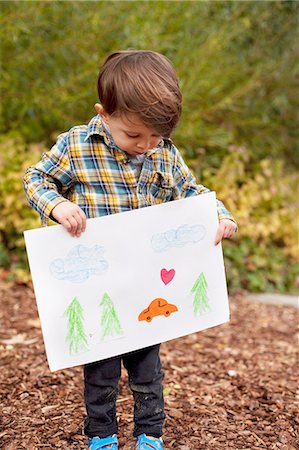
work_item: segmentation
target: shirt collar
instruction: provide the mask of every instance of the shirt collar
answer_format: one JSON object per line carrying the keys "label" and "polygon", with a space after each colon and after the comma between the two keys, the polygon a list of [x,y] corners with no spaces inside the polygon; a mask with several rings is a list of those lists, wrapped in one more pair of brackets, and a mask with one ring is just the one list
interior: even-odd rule
{"label": "shirt collar", "polygon": [[115,145],[110,134],[108,135],[107,131],[100,116],[101,115],[96,115],[96,116],[92,118],[88,124],[87,129],[87,134],[84,140],[84,142],[88,140],[90,136],[95,135],[99,135],[103,137],[105,142],[109,147],[113,145],[114,144]]}
{"label": "shirt collar", "polygon": [[[92,118],[88,124],[87,129],[87,134],[84,140],[85,142],[91,135],[97,135],[101,136],[111,152],[114,156],[119,162],[128,162],[128,154],[118,147],[115,143],[109,131],[105,126],[100,116],[101,115],[97,115]],[[146,156],[149,156],[158,151],[159,149],[164,147],[166,143],[171,142],[171,140],[167,138],[163,138],[156,148],[151,149],[146,152]]]}
{"label": "shirt collar", "polygon": [[111,135],[108,130],[105,126],[100,116],[101,115],[97,115],[91,119],[87,127],[87,133],[86,137],[83,141],[87,141],[90,137],[94,135],[98,135],[102,137],[109,150],[113,155],[117,161],[126,163],[128,160],[128,155],[116,145]]}

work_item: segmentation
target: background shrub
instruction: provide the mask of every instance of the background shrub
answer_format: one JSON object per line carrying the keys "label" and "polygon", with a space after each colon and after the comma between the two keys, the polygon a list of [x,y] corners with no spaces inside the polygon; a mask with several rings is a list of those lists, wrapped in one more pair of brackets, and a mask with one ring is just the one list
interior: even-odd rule
{"label": "background shrub", "polygon": [[298,71],[296,64],[296,44],[298,40],[298,4],[292,1],[262,2],[174,2],[170,1],[36,2],[3,2],[0,6],[2,12],[1,43],[3,74],[1,82],[2,100],[0,161],[0,203],[2,215],[0,221],[0,263],[12,276],[22,280],[28,279],[22,231],[39,225],[38,216],[28,206],[22,189],[21,178],[28,165],[39,159],[42,151],[52,145],[58,133],[80,123],[86,123],[94,114],[93,105],[97,101],[96,82],[99,67],[109,52],[123,48],[149,48],[163,53],[172,60],[180,77],[184,100],[184,109],[181,122],[173,137],[200,182],[214,189],[239,221],[239,232],[233,241],[224,243],[228,280],[231,288],[244,288],[255,291],[272,290],[288,291],[294,289],[298,275],[298,240],[295,226],[298,215],[297,194],[299,157],[298,146],[298,98],[295,94]]}

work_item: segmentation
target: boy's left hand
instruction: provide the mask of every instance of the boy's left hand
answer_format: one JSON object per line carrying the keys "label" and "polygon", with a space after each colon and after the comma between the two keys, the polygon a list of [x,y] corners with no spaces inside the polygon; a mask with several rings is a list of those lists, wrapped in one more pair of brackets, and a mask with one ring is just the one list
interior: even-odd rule
{"label": "boy's left hand", "polygon": [[218,227],[215,239],[215,245],[219,244],[223,238],[228,238],[232,237],[237,230],[237,226],[236,223],[229,219],[221,219]]}

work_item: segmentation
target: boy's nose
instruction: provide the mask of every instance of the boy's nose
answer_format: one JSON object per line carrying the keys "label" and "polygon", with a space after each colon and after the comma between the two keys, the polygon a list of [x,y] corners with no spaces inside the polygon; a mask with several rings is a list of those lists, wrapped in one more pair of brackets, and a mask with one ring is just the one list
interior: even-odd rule
{"label": "boy's nose", "polygon": [[150,142],[148,141],[141,141],[143,142],[139,142],[137,145],[137,147],[144,151],[149,149],[150,147]]}

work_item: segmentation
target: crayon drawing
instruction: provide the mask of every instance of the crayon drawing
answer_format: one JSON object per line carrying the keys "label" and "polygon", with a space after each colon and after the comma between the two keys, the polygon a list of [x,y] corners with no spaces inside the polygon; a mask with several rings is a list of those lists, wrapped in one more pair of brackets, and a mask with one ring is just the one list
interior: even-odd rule
{"label": "crayon drawing", "polygon": [[101,256],[104,251],[104,248],[98,245],[94,245],[93,247],[89,248],[82,245],[77,245],[70,251],[64,259],[62,258],[56,259],[50,263],[50,272],[57,280],[66,280],[73,283],[80,283],[86,281],[91,275],[99,275],[105,272],[108,268],[108,262]]}
{"label": "crayon drawing", "polygon": [[221,244],[215,246],[215,237],[219,224],[215,192],[115,214],[88,219],[86,231],[78,238],[71,237],[60,225],[25,231],[26,244],[49,365],[52,371],[94,362],[131,352],[224,323],[229,319],[229,308]]}
{"label": "crayon drawing", "polygon": [[157,316],[162,316],[169,317],[171,313],[179,311],[176,305],[168,303],[165,299],[161,298],[155,298],[150,304],[150,305],[139,314],[138,318],[139,322],[144,320],[150,323],[152,319]]}
{"label": "crayon drawing", "polygon": [[160,273],[161,279],[165,285],[169,284],[171,282],[175,275],[175,271],[174,269],[170,269],[169,272],[167,269],[163,268]]}
{"label": "crayon drawing", "polygon": [[120,321],[117,314],[113,303],[111,299],[107,293],[104,293],[100,304],[101,312],[101,335],[102,339],[110,338],[115,336],[119,336],[123,335],[123,332]]}
{"label": "crayon drawing", "polygon": [[165,232],[156,234],[152,236],[151,240],[151,244],[154,251],[158,252],[162,252],[174,247],[183,247],[188,244],[196,243],[204,239],[206,232],[206,228],[201,224],[191,226],[186,224],[180,226],[176,229],[170,229]]}
{"label": "crayon drawing", "polygon": [[81,352],[88,351],[88,346],[87,337],[85,333],[84,325],[83,309],[76,296],[70,304],[66,310],[63,316],[67,317],[67,333],[66,340],[69,344],[69,354],[75,354]]}
{"label": "crayon drawing", "polygon": [[191,293],[195,294],[194,295],[193,308],[194,316],[198,316],[201,315],[206,312],[211,310],[207,293],[208,286],[206,278],[203,272],[202,271],[192,288]]}

